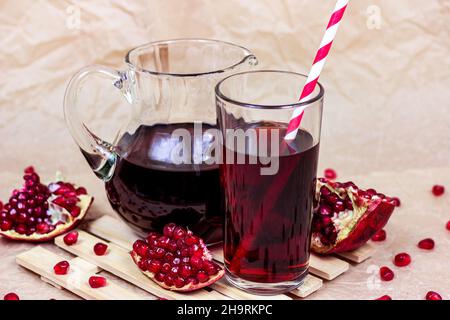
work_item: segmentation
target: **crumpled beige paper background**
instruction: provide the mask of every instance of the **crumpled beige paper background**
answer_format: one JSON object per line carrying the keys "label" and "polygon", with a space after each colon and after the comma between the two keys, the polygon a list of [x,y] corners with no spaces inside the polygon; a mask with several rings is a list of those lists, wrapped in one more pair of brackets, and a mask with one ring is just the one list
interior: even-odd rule
{"label": "crumpled beige paper background", "polygon": [[[389,241],[381,245],[376,256],[329,284],[310,298],[343,299],[370,299],[386,293],[396,298],[422,299],[427,291],[433,289],[450,299],[449,261],[450,236],[443,226],[450,219],[448,194],[438,200],[431,197],[429,190],[434,183],[450,184],[449,93],[450,2],[446,0],[421,1],[417,0],[378,1],[354,0],[348,9],[321,80],[326,89],[320,162],[322,168],[330,166],[336,168],[343,179],[353,179],[367,187],[371,185],[383,191],[401,196],[404,204],[388,225]],[[155,40],[185,37],[205,37],[230,41],[247,47],[259,57],[260,67],[307,72],[335,1],[282,0],[278,1],[222,0],[109,1],[3,0],[0,4],[0,142],[2,153],[0,160],[0,199],[6,200],[12,188],[20,183],[21,169],[33,163],[47,180],[58,170],[63,171],[67,177],[87,187],[97,199],[90,218],[104,213],[114,214],[108,205],[101,182],[94,177],[70,136],[63,121],[62,104],[64,90],[71,75],[84,66],[96,63],[124,69],[123,57],[130,48]],[[15,265],[13,256],[31,246],[0,240],[0,295],[14,290],[26,299],[49,298],[76,298],[71,293],[57,290],[43,283],[34,275]],[[103,137],[110,140],[129,115],[129,107],[106,83],[98,82],[102,91],[94,95],[85,112],[92,127]],[[400,250],[412,251],[414,263],[405,270],[394,269],[399,276],[390,283],[378,283],[372,266],[391,265],[392,256]],[[425,236],[435,237],[437,249],[429,253],[419,252],[414,245]]]}

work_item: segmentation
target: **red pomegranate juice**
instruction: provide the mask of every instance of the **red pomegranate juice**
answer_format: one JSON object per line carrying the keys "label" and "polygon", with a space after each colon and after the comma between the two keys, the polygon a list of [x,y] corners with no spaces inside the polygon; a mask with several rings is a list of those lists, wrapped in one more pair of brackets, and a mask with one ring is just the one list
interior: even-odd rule
{"label": "red pomegranate juice", "polygon": [[[206,149],[211,141],[209,135],[194,136],[194,124],[181,124],[146,126],[140,126],[132,135],[124,134],[117,146],[120,155],[113,177],[106,184],[106,189],[109,201],[117,213],[133,228],[145,231],[156,231],[161,232],[164,225],[171,222],[187,227],[200,236],[208,243],[216,243],[222,241],[223,210],[221,206],[220,197],[219,170],[218,165],[198,164],[174,164],[171,159],[171,153],[179,141],[171,136],[175,129],[186,129],[192,138],[192,145],[197,144]],[[203,124],[203,132],[212,127]]]}
{"label": "red pomegranate juice", "polygon": [[[249,155],[245,155],[246,159],[245,164],[224,164],[220,166],[221,179],[224,193],[225,212],[224,260],[227,270],[231,275],[251,282],[268,283],[275,283],[302,279],[307,273],[309,257],[310,237],[310,228],[319,148],[319,144],[314,144],[312,136],[308,132],[300,130],[295,141],[291,144],[296,151],[286,148],[286,144],[282,141],[285,131],[279,129],[280,145],[279,170],[275,175],[260,175],[260,169],[265,166],[259,164],[249,164]],[[235,160],[238,155],[234,153]]]}

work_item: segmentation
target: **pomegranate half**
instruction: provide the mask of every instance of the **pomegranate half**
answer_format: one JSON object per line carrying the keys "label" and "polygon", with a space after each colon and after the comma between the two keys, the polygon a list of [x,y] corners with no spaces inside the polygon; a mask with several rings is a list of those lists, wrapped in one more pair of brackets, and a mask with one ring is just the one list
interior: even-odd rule
{"label": "pomegranate half", "polygon": [[14,190],[8,202],[2,208],[0,214],[0,235],[13,240],[33,242],[43,242],[48,241],[76,227],[84,217],[93,201],[93,197],[87,195],[86,189],[82,187],[75,187],[73,184],[61,181],[45,185],[40,182],[40,178],[32,166],[25,169],[24,184],[22,188]]}
{"label": "pomegranate half", "polygon": [[341,183],[328,180],[324,178],[317,179],[315,205],[312,226],[312,250],[321,254],[327,254],[343,252],[357,249],[369,240],[378,231],[384,227],[388,221],[395,207],[395,200],[382,194],[373,189],[363,190],[359,188],[352,182]]}
{"label": "pomegranate half", "polygon": [[160,286],[169,290],[184,292],[193,291],[210,285],[223,277],[224,271],[219,265],[212,261],[212,257],[202,239],[192,234],[192,232],[174,224],[170,223],[164,227],[162,235],[154,232],[150,233],[145,240],[137,240],[133,245],[133,249],[130,253],[134,261],[143,273]]}

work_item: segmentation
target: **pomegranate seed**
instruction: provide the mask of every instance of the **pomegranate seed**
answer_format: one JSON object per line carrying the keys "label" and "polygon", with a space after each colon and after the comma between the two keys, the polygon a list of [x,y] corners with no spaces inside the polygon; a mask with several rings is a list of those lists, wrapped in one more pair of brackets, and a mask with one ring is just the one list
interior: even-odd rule
{"label": "pomegranate seed", "polygon": [[91,288],[98,288],[105,287],[107,284],[107,282],[106,278],[99,276],[91,276],[89,279],[89,284]]}
{"label": "pomegranate seed", "polygon": [[446,225],[446,229],[450,231],[450,220],[449,220]]}
{"label": "pomegranate seed", "polygon": [[180,288],[181,288],[185,285],[185,281],[184,279],[180,277],[176,277],[173,282],[174,282],[175,287]]}
{"label": "pomegranate seed", "polygon": [[147,261],[142,259],[138,261],[138,267],[143,271],[147,271]]}
{"label": "pomegranate seed", "polygon": [[445,191],[445,187],[441,185],[434,185],[432,188],[432,192],[435,196],[439,196],[443,195]]}
{"label": "pomegranate seed", "polygon": [[13,225],[13,223],[11,221],[7,220],[2,220],[0,224],[0,228],[2,231],[6,231],[11,230],[11,229]]}
{"label": "pomegranate seed", "polygon": [[187,285],[191,284],[193,285],[197,285],[199,283],[197,279],[193,277],[189,277],[188,279],[187,277],[186,283]]}
{"label": "pomegranate seed", "polygon": [[181,276],[187,279],[188,277],[192,275],[192,269],[190,265],[182,265],[179,272]]}
{"label": "pomegranate seed", "polygon": [[380,268],[380,276],[383,281],[391,281],[394,277],[394,272],[389,268],[385,266],[384,266]]}
{"label": "pomegranate seed", "polygon": [[434,248],[435,244],[434,240],[430,238],[427,238],[420,241],[419,240],[418,247],[425,250],[432,250]]}
{"label": "pomegranate seed", "polygon": [[9,293],[5,295],[3,299],[6,300],[20,300],[19,296],[15,293]]}
{"label": "pomegranate seed", "polygon": [[378,242],[386,240],[386,231],[383,229],[379,230],[374,236],[371,237],[372,241]]}
{"label": "pomegranate seed", "polygon": [[165,276],[164,283],[165,285],[171,287],[169,286],[173,286],[174,283],[173,282],[174,278],[169,274],[168,274],[166,275]]}
{"label": "pomegranate seed", "polygon": [[202,259],[200,257],[196,256],[192,256],[190,260],[191,266],[197,269],[201,269],[202,267]]}
{"label": "pomegranate seed", "polygon": [[70,268],[70,265],[68,261],[60,261],[62,262],[58,262],[54,267],[54,270],[55,274],[60,275],[66,275],[68,272]]}
{"label": "pomegranate seed", "polygon": [[203,271],[199,271],[197,274],[197,278],[200,283],[206,282],[208,280],[209,276]]}
{"label": "pomegranate seed", "polygon": [[79,235],[77,231],[73,231],[66,234],[63,239],[65,244],[69,246],[73,245],[74,244],[78,241],[78,237]]}
{"label": "pomegranate seed", "polygon": [[83,187],[78,187],[76,190],[76,194],[79,195],[87,195],[87,190]]}
{"label": "pomegranate seed", "polygon": [[41,234],[45,234],[49,233],[50,229],[50,227],[47,223],[43,222],[44,223],[39,223],[36,227],[37,233]]}
{"label": "pomegranate seed", "polygon": [[137,240],[133,245],[133,251],[134,251],[140,256],[145,258],[147,256],[148,252],[148,246],[145,242],[141,240]]}
{"label": "pomegranate seed", "polygon": [[380,297],[374,300],[392,300],[392,298],[388,295],[384,295]]}
{"label": "pomegranate seed", "polygon": [[28,167],[24,169],[24,173],[26,174],[30,174],[35,173],[35,170],[33,166],[28,166]]}
{"label": "pomegranate seed", "polygon": [[159,282],[164,282],[165,276],[165,274],[163,273],[157,273],[155,276],[155,280]]}
{"label": "pomegranate seed", "polygon": [[191,236],[186,237],[185,241],[186,245],[190,246],[198,243],[198,241],[197,237],[191,235]]}
{"label": "pomegranate seed", "polygon": [[96,243],[98,244],[95,244],[93,249],[95,254],[98,256],[103,256],[106,252],[108,248],[109,247],[105,244],[101,243]]}
{"label": "pomegranate seed", "polygon": [[174,230],[176,227],[177,226],[173,223],[170,223],[166,225],[163,229],[163,235],[167,237],[172,237]]}
{"label": "pomegranate seed", "polygon": [[401,206],[401,202],[399,198],[398,197],[394,197],[392,198],[391,199],[392,202],[396,207],[400,207]]}
{"label": "pomegranate seed", "polygon": [[396,255],[394,259],[394,264],[399,267],[403,267],[409,265],[411,261],[411,258],[409,254],[403,252]]}
{"label": "pomegranate seed", "polygon": [[432,291],[429,291],[426,295],[426,300],[442,300],[442,299],[441,295],[436,292]]}
{"label": "pomegranate seed", "polygon": [[70,213],[74,218],[75,216],[75,218],[79,216],[81,212],[81,208],[77,206],[73,207],[70,211]]}
{"label": "pomegranate seed", "polygon": [[26,226],[22,224],[20,224],[16,226],[15,229],[16,232],[22,235],[25,234],[26,234],[26,230],[27,230]]}
{"label": "pomegranate seed", "polygon": [[173,232],[173,238],[176,240],[183,238],[186,234],[186,230],[185,232],[184,228],[180,227],[176,227]]}
{"label": "pomegranate seed", "polygon": [[328,179],[333,180],[337,178],[337,174],[336,171],[330,168],[328,168],[324,170],[324,177]]}
{"label": "pomegranate seed", "polygon": [[147,265],[147,270],[151,272],[156,274],[157,273],[161,270],[162,266],[162,264],[160,260],[155,260],[149,260],[152,261],[148,264]]}

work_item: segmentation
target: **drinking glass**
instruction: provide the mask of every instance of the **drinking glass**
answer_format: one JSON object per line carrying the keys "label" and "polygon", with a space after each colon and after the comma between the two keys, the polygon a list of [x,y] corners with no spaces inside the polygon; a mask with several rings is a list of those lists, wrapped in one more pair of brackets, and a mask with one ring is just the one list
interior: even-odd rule
{"label": "drinking glass", "polygon": [[[219,82],[216,87],[216,103],[219,127],[223,138],[222,145],[222,163],[219,168],[222,194],[225,206],[224,243],[224,258],[227,280],[238,288],[257,294],[276,294],[289,291],[301,285],[308,272],[310,245],[311,225],[319,147],[324,90],[319,83],[309,100],[303,103],[298,103],[300,91],[306,79],[304,75],[292,72],[271,70],[262,70],[235,74]],[[283,139],[294,108],[301,106],[305,108],[301,126],[295,139],[290,142]]]}

